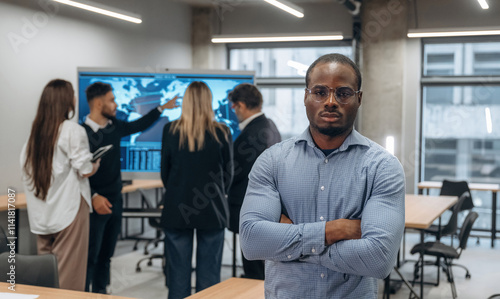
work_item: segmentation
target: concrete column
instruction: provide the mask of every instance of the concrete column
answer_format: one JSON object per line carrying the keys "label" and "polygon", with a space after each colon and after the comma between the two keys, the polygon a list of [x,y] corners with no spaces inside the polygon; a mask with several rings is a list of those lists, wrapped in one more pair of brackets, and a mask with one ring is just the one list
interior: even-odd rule
{"label": "concrete column", "polygon": [[210,7],[192,7],[192,34],[191,38],[192,54],[192,67],[195,69],[226,69],[226,54],[225,45],[221,44],[213,44],[211,41],[213,30],[214,19],[217,15],[213,7],[209,6]]}
{"label": "concrete column", "polygon": [[408,0],[371,0],[363,2],[361,14],[361,67],[363,78],[362,88],[363,92],[363,99],[359,116],[359,130],[366,136],[383,146],[388,135],[395,137],[395,154],[401,161],[403,106],[404,86],[405,46],[406,45]]}

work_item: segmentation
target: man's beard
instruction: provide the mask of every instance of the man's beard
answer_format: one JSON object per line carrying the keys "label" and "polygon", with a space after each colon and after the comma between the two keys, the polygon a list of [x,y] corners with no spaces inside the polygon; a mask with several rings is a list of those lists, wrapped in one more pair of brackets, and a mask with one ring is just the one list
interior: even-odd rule
{"label": "man's beard", "polygon": [[105,111],[103,111],[101,112],[102,116],[103,116],[109,119],[114,117],[114,115]]}
{"label": "man's beard", "polygon": [[348,128],[342,127],[328,127],[326,128],[315,126],[319,133],[320,133],[327,136],[333,137],[341,135],[347,131],[348,131]]}

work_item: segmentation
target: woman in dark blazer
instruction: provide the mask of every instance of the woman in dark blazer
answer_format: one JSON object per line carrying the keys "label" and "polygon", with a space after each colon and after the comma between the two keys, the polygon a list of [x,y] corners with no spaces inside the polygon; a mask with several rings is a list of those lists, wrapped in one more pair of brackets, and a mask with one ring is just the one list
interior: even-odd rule
{"label": "woman in dark blazer", "polygon": [[196,230],[196,292],[220,282],[220,275],[224,235],[224,228],[228,225],[229,212],[226,194],[227,194],[233,175],[231,134],[228,127],[215,121],[212,106],[212,93],[204,82],[192,82],[188,87],[183,98],[181,119],[165,125],[163,132],[161,162],[161,178],[166,189],[161,222],[165,232],[165,243],[167,254],[167,284],[169,288],[169,299],[191,296],[191,282],[193,239]]}

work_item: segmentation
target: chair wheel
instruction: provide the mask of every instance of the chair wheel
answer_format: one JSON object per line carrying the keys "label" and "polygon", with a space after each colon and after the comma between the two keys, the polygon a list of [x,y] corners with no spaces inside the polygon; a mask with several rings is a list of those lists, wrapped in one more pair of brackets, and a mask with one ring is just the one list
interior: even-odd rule
{"label": "chair wheel", "polygon": [[141,272],[141,268],[140,267],[136,267],[136,272]]}
{"label": "chair wheel", "polygon": [[466,279],[470,279],[471,277],[472,276],[468,273],[465,275]]}
{"label": "chair wheel", "polygon": [[134,251],[138,249],[137,245],[134,245],[133,249]]}
{"label": "chair wheel", "polygon": [[148,261],[147,265],[150,266],[152,266],[152,261],[150,261],[152,260]]}

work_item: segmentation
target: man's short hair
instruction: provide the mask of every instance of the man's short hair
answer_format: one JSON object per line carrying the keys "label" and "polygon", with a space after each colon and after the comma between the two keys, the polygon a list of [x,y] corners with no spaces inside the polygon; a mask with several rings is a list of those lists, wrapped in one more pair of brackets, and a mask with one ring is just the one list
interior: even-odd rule
{"label": "man's short hair", "polygon": [[235,87],[228,95],[228,100],[234,103],[241,102],[245,104],[249,110],[258,109],[262,107],[263,100],[262,95],[255,85],[250,84],[246,83],[242,83]]}
{"label": "man's short hair", "polygon": [[86,91],[87,102],[91,102],[94,98],[106,95],[109,91],[112,91],[112,86],[109,84],[101,82],[95,82],[87,87]]}
{"label": "man's short hair", "polygon": [[351,66],[355,73],[357,81],[357,90],[360,90],[362,81],[361,73],[358,67],[351,59],[344,55],[336,53],[327,54],[320,57],[313,62],[309,67],[306,73],[306,87],[309,87],[310,74],[316,65],[322,63],[338,63]]}

